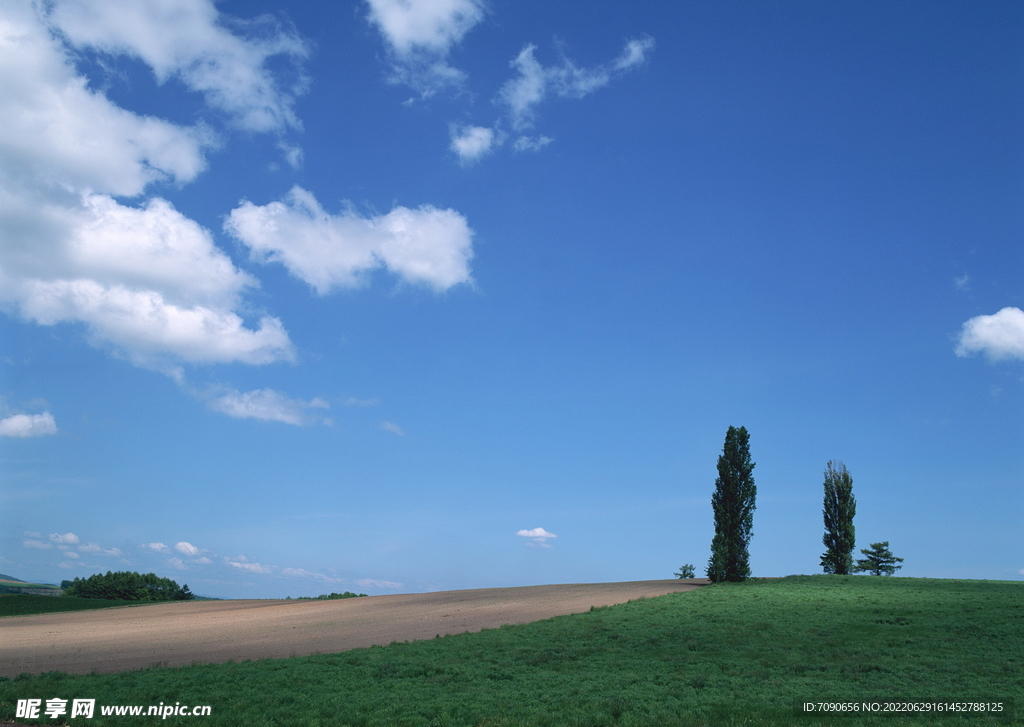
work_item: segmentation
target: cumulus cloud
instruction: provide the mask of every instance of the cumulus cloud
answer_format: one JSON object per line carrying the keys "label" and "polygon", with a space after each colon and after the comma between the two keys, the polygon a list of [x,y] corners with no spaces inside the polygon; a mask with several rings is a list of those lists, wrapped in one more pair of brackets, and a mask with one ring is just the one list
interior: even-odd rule
{"label": "cumulus cloud", "polygon": [[166,560],[170,565],[178,569],[183,570],[187,569],[187,567],[183,560],[177,557],[173,557]]}
{"label": "cumulus cloud", "polygon": [[204,170],[213,137],[203,126],[186,127],[121,109],[101,92],[91,89],[62,40],[75,47],[136,56],[151,65],[160,80],[175,75],[246,128],[258,130],[293,125],[289,102],[270,82],[261,65],[271,54],[297,54],[288,34],[247,39],[227,31],[209,0],[166,0],[160,3],[62,0],[50,4],[13,0],[5,4],[0,24],[0,177],[0,304],[41,326],[74,321],[86,325],[93,344],[109,347],[137,364],[167,370],[172,361],[265,363],[293,358],[292,346],[280,321],[265,315],[252,327],[237,313],[243,291],[257,284],[214,245],[210,233],[158,197],[132,207],[113,198],[141,196],[152,182],[188,183]]}
{"label": "cumulus cloud", "polygon": [[195,546],[187,542],[184,541],[176,543],[175,550],[187,556],[199,556],[201,551]]}
{"label": "cumulus cloud", "polygon": [[991,360],[1018,359],[1024,360],[1024,311],[1015,307],[1006,307],[992,315],[983,315],[972,318],[963,324],[956,352],[957,356],[966,356],[972,353],[981,352],[988,356]]}
{"label": "cumulus cloud", "polygon": [[391,432],[400,436],[404,436],[404,430],[398,425],[392,422],[384,421],[380,423],[379,427],[381,430]]}
{"label": "cumulus cloud", "polygon": [[324,400],[317,398],[307,401],[290,398],[279,392],[269,389],[262,389],[245,392],[232,391],[208,402],[209,408],[236,418],[253,418],[266,421],[275,421],[300,426],[323,420],[309,410],[314,409],[325,409],[330,407]]}
{"label": "cumulus cloud", "polygon": [[150,550],[157,552],[166,553],[171,551],[168,546],[161,542],[152,542],[154,543],[143,544],[140,548]]}
{"label": "cumulus cloud", "polygon": [[368,0],[370,21],[378,30],[387,44],[392,64],[392,81],[409,85],[426,97],[447,86],[458,85],[464,81],[465,74],[449,65],[448,56],[453,46],[459,43],[468,32],[483,19],[484,5],[478,0]]}
{"label": "cumulus cloud", "polygon": [[37,540],[31,539],[27,539],[23,541],[23,547],[31,549],[49,549],[53,547],[51,543],[44,542]]}
{"label": "cumulus cloud", "polygon": [[294,31],[284,27],[270,16],[244,21],[221,16],[211,0],[56,0],[48,18],[75,47],[94,49],[114,55],[132,55],[149,65],[159,84],[175,77],[193,91],[203,94],[206,104],[227,114],[236,125],[251,131],[270,131],[300,125],[292,109],[295,95],[304,91],[305,83],[296,65],[296,79],[286,89],[271,73],[267,60],[280,55],[296,64],[309,54],[307,47]]}
{"label": "cumulus cloud", "polygon": [[73,533],[70,532],[65,534],[53,533],[49,535],[50,541],[58,545],[77,545],[80,541],[79,537]]}
{"label": "cumulus cloud", "polygon": [[348,210],[336,215],[326,213],[312,193],[295,185],[284,200],[258,207],[247,200],[230,213],[224,228],[248,247],[254,259],[263,263],[280,262],[294,276],[306,282],[323,296],[337,287],[357,287],[373,269],[384,267],[409,283],[424,284],[438,291],[471,281],[469,262],[472,257],[472,233],[464,217],[451,209],[441,210],[426,204],[415,210],[400,206],[385,215],[367,218]]}
{"label": "cumulus cloud", "polygon": [[535,107],[549,95],[567,98],[580,99],[606,85],[613,79],[643,63],[647,55],[654,49],[655,43],[651,37],[628,40],[620,56],[609,64],[588,68],[577,67],[570,59],[563,59],[560,64],[545,67],[535,57],[536,45],[528,44],[510,64],[517,74],[500,89],[498,99],[509,111],[513,128],[519,130],[532,127],[535,115]]}
{"label": "cumulus cloud", "polygon": [[467,164],[474,162],[492,151],[493,147],[499,143],[494,130],[489,128],[472,126],[466,127],[451,126],[451,142],[450,149],[456,153],[462,163]]}
{"label": "cumulus cloud", "polygon": [[0,420],[0,436],[25,438],[55,434],[58,430],[53,416],[48,412],[43,413],[35,415],[18,414]]}
{"label": "cumulus cloud", "polygon": [[559,537],[541,527],[531,529],[523,529],[516,532],[517,536],[528,538],[532,541],[527,544],[536,547],[543,547],[548,548],[553,547],[546,540]]}

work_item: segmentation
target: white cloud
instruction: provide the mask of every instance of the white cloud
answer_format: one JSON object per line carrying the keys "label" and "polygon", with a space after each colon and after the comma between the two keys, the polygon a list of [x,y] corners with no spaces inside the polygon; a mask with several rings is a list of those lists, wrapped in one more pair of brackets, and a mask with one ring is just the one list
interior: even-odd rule
{"label": "white cloud", "polygon": [[94,555],[120,556],[122,552],[117,548],[104,548],[100,545],[96,543],[89,543],[87,544],[79,545],[78,551]]}
{"label": "white cloud", "polygon": [[176,543],[175,550],[187,556],[199,556],[201,551],[195,546],[187,542],[184,541]]}
{"label": "white cloud", "polygon": [[[294,357],[291,344],[279,320],[265,316],[251,329],[238,314],[241,293],[257,281],[236,269],[204,229],[158,197],[133,208],[115,201],[113,196],[139,196],[152,182],[188,183],[206,167],[205,153],[213,138],[201,127],[188,128],[124,110],[90,87],[47,22],[56,22],[65,39],[113,52],[130,52],[154,64],[157,74],[177,74],[201,87],[199,66],[226,74],[222,83],[252,90],[260,87],[256,73],[246,80],[243,65],[222,62],[227,31],[213,25],[217,16],[207,0],[177,0],[86,3],[68,0],[46,5],[53,13],[44,18],[41,3],[13,0],[4,4],[0,25],[0,177],[0,304],[43,326],[67,321],[85,323],[94,344],[111,347],[137,364],[166,370],[172,361],[265,363]],[[270,92],[235,93],[204,87],[208,102],[235,109],[246,128],[277,127],[287,121],[286,107],[272,105]],[[181,27],[166,22],[168,14],[183,21]],[[207,31],[200,29],[199,16],[206,17]],[[279,121],[258,121],[269,114]],[[236,39],[242,49],[251,41]]]}
{"label": "white cloud", "polygon": [[28,539],[23,541],[23,547],[31,549],[49,549],[53,547],[51,543],[42,542],[37,540]]}
{"label": "white cloud", "polygon": [[178,569],[183,570],[187,569],[186,565],[183,560],[177,557],[174,557],[167,560],[169,564]]}
{"label": "white cloud", "polygon": [[309,409],[325,409],[330,407],[324,400],[317,398],[307,401],[289,398],[279,392],[269,389],[262,389],[245,392],[232,391],[208,402],[209,408],[236,418],[252,418],[268,421],[276,421],[299,426],[322,420],[311,413]]}
{"label": "white cloud", "polygon": [[70,532],[65,534],[53,533],[49,535],[50,542],[60,545],[77,545],[80,541],[79,537],[73,533]]}
{"label": "white cloud", "polygon": [[44,536],[40,533],[31,531],[26,531],[23,533],[25,537],[41,539]]}
{"label": "white cloud", "polygon": [[553,94],[560,97],[580,99],[606,85],[616,77],[638,66],[654,48],[654,40],[650,37],[628,41],[619,57],[610,64],[588,68],[580,68],[568,59],[563,59],[561,64],[545,67],[535,57],[536,45],[528,44],[510,64],[517,72],[517,76],[504,84],[499,92],[498,101],[508,108],[514,130],[520,130],[532,127],[535,115],[535,108],[546,96]]}
{"label": "white cloud", "polygon": [[0,436],[24,438],[54,434],[58,431],[53,416],[48,412],[35,415],[18,414],[0,420]]}
{"label": "white cloud", "polygon": [[370,22],[375,25],[388,45],[392,60],[393,82],[404,83],[427,96],[446,86],[461,84],[466,75],[448,64],[449,51],[483,18],[484,6],[479,0],[368,0]]}
{"label": "white cloud", "polygon": [[152,542],[154,543],[143,544],[140,548],[151,550],[157,552],[166,553],[171,551],[168,546],[161,542]]}
{"label": "white cloud", "polygon": [[78,553],[72,551],[68,551],[63,553],[64,556],[68,558],[75,559],[79,559],[80,557]]}
{"label": "white cloud", "polygon": [[655,44],[653,38],[647,37],[640,39],[632,39],[628,41],[621,54],[612,65],[613,70],[618,71],[627,70],[635,66],[643,63],[647,54],[653,51]]}
{"label": "white cloud", "polygon": [[517,138],[513,145],[513,150],[518,152],[521,151],[538,151],[550,144],[554,140],[550,137],[541,135],[536,137],[531,137],[524,135]]}
{"label": "white cloud", "polygon": [[957,356],[966,356],[975,352],[982,352],[992,360],[1012,358],[1024,360],[1024,311],[1015,307],[1006,307],[992,315],[984,315],[975,317],[964,323],[956,351]]}
{"label": "white cloud", "polygon": [[362,217],[350,210],[334,215],[325,212],[312,193],[295,185],[283,201],[258,206],[246,201],[233,210],[224,228],[249,247],[253,258],[263,263],[280,262],[294,275],[323,295],[338,287],[356,287],[372,269],[383,266],[407,282],[425,284],[439,291],[470,281],[469,262],[472,257],[472,232],[463,217],[452,209],[443,210],[427,205],[415,210],[398,206],[386,215],[369,218]]}
{"label": "white cloud", "polygon": [[360,399],[356,397],[349,397],[344,401],[344,405],[349,406],[358,406],[363,407],[376,406],[379,404],[379,400],[375,398],[367,399]]}
{"label": "white cloud", "polygon": [[964,275],[954,278],[954,286],[959,290],[968,290],[970,286],[971,278],[969,275],[965,274]]}
{"label": "white cloud", "polygon": [[516,536],[530,538],[531,542],[527,544],[536,547],[543,547],[548,548],[553,547],[546,541],[551,538],[556,538],[559,536],[548,532],[541,527],[530,529],[523,529],[516,532]]}
{"label": "white cloud", "polygon": [[211,559],[205,556],[203,556],[193,560],[193,562],[200,564],[208,564],[213,562]]}
{"label": "white cloud", "polygon": [[380,423],[379,427],[381,430],[391,432],[400,436],[405,436],[403,429],[398,425],[392,422],[384,421]]}
{"label": "white cloud", "polygon": [[461,127],[452,126],[450,130],[452,142],[449,148],[457,154],[463,164],[468,164],[476,161],[490,152],[499,142],[493,129],[473,126]]}
{"label": "white cloud", "polygon": [[225,562],[232,567],[245,571],[260,574],[269,574],[273,572],[273,568],[254,562],[248,562],[242,559],[232,560],[225,558]]}
{"label": "white cloud", "polygon": [[254,331],[231,309],[239,305],[240,291],[256,284],[254,279],[236,269],[224,253],[215,247],[208,232],[161,199],[151,199],[143,209],[122,206],[106,195],[84,195],[81,209],[64,217],[77,219],[64,237],[34,260],[18,260],[0,270],[0,295],[16,302],[23,316],[46,326],[65,321],[85,322],[96,345],[109,345],[139,365],[156,366],[169,358],[198,363],[238,361],[257,364],[294,358],[291,343],[279,319],[264,316]]}
{"label": "white cloud", "polygon": [[300,76],[287,91],[281,88],[268,68],[267,59],[282,55],[297,63],[308,54],[307,47],[295,33],[283,28],[272,17],[264,16],[253,21],[243,21],[220,16],[211,0],[57,0],[48,18],[72,44],[80,48],[89,47],[111,54],[132,55],[146,62],[160,84],[175,76],[189,88],[203,94],[207,105],[225,112],[240,127],[254,131],[268,131],[300,126],[292,108],[295,95],[302,92],[305,84]]}
{"label": "white cloud", "polygon": [[403,587],[403,583],[384,580],[364,578],[365,579],[356,579],[355,584],[364,587],[374,587],[386,589],[395,589]]}
{"label": "white cloud", "polygon": [[317,572],[311,571],[301,568],[296,568],[286,567],[281,570],[281,574],[294,577],[310,578],[329,583],[344,583],[346,579],[333,577]]}

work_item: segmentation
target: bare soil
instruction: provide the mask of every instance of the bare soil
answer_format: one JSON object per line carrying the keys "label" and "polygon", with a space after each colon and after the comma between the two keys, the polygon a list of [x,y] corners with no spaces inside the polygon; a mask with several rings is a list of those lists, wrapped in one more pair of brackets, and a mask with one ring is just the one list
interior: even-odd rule
{"label": "bare soil", "polygon": [[191,601],[130,607],[0,618],[0,676],[14,676],[23,672],[107,673],[159,665],[172,666],[326,653],[480,630],[508,624],[525,623],[642,598],[692,590],[708,583],[707,579],[676,579],[613,583],[552,585],[374,596],[326,601],[260,600]]}

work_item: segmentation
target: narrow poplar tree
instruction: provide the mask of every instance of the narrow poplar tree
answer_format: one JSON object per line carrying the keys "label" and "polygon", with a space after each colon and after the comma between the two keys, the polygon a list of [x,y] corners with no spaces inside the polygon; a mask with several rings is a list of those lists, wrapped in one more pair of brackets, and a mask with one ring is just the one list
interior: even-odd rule
{"label": "narrow poplar tree", "polygon": [[745,427],[736,428],[729,426],[726,436],[723,453],[718,459],[716,489],[712,496],[715,528],[707,570],[707,577],[714,583],[725,581],[741,581],[750,576],[748,548],[752,533],[752,520],[755,507],[756,489],[752,472],[755,465],[751,460],[749,448],[749,435]]}
{"label": "narrow poplar tree", "polygon": [[852,553],[855,546],[855,531],[853,520],[856,510],[856,502],[852,492],[853,480],[843,462],[828,461],[825,473],[823,514],[825,531],[823,541],[827,551],[821,556],[821,564],[825,573],[843,575],[852,573],[853,562]]}

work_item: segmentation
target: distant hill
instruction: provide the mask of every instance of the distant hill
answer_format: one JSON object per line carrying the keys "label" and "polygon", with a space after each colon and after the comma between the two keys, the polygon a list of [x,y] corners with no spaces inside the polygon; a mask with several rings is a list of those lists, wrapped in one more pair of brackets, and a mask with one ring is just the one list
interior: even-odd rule
{"label": "distant hill", "polygon": [[15,578],[5,574],[0,574],[0,595],[19,594],[41,595],[48,596],[60,596],[63,590],[55,584],[34,583]]}

